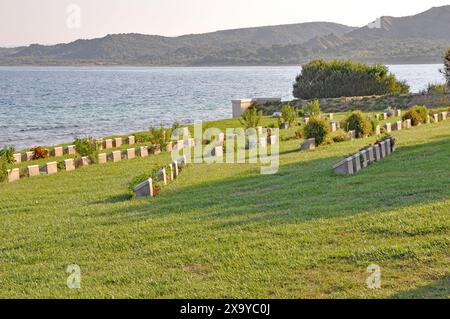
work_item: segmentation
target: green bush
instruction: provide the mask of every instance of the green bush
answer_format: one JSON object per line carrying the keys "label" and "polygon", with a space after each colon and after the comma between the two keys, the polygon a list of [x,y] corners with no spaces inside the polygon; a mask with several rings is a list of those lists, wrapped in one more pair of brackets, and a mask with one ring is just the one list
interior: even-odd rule
{"label": "green bush", "polygon": [[366,137],[372,135],[373,131],[372,123],[371,122],[363,112],[359,111],[353,111],[344,121],[344,128],[347,132],[350,131],[354,130],[356,132],[356,136],[357,138]]}
{"label": "green bush", "polygon": [[94,138],[90,137],[81,138],[77,137],[75,139],[73,143],[75,146],[76,150],[80,156],[85,157],[89,157],[89,158],[93,164],[98,162],[98,153],[100,147],[100,143],[96,140]]}
{"label": "green bush", "polygon": [[427,121],[428,115],[428,111],[427,107],[423,106],[412,106],[402,117],[403,122],[405,120],[410,119],[413,126],[417,126],[417,125],[426,123]]}
{"label": "green bush", "polygon": [[433,84],[429,83],[427,88],[426,93],[431,94],[447,94],[450,92],[449,88],[447,84]]}
{"label": "green bush", "polygon": [[[171,131],[170,129],[166,129],[163,127],[159,127],[161,128],[150,128],[149,135],[150,136],[149,140],[153,146],[159,146],[161,150],[162,149],[165,149],[167,145],[170,140],[171,135]],[[179,126],[174,129],[179,129],[180,127]]]}
{"label": "green bush", "polygon": [[292,105],[288,104],[282,107],[282,117],[285,123],[289,124],[289,126],[292,126],[294,123],[297,117],[297,111]]}
{"label": "green bush", "polygon": [[12,164],[15,162],[14,158],[15,148],[12,146],[4,146],[0,151],[0,157],[2,157],[8,164]]}
{"label": "green bush", "polygon": [[346,141],[348,138],[345,134],[342,134],[338,135],[334,137],[333,136],[333,141],[336,143],[338,143]]}
{"label": "green bush", "polygon": [[324,143],[327,139],[330,132],[330,129],[328,123],[324,120],[317,117],[312,117],[309,121],[304,127],[304,135],[306,139],[314,138],[316,142],[317,145],[320,145]]}
{"label": "green bush", "polygon": [[444,67],[442,71],[443,74],[446,80],[448,89],[450,90],[450,49],[448,49],[444,59]]}
{"label": "green bush", "polygon": [[245,129],[254,128],[256,128],[259,124],[261,120],[262,116],[262,112],[257,110],[256,106],[254,105],[249,108],[245,110],[240,120],[241,125],[243,125]]}
{"label": "green bush", "polygon": [[302,112],[304,116],[319,116],[320,114],[320,104],[318,99],[313,100],[315,101],[311,101],[305,104],[302,109]]}
{"label": "green bush", "polygon": [[373,118],[370,120],[372,129],[372,133],[375,133],[376,132],[376,128],[379,124],[379,121],[375,118]]}
{"label": "green bush", "polygon": [[304,134],[304,128],[298,128],[300,129],[296,130],[295,134],[295,138],[298,139],[303,139],[305,135]]}
{"label": "green bush", "polygon": [[8,176],[7,168],[7,164],[8,164],[5,158],[1,156],[0,159],[0,182],[3,182],[7,180]]}
{"label": "green bush", "polygon": [[297,76],[293,92],[294,96],[301,99],[324,98],[335,98],[347,96],[365,96],[374,95],[401,94],[409,92],[409,86],[404,82],[397,80],[394,75],[389,72],[387,67],[379,64],[371,66],[366,64],[344,60],[335,60],[331,61],[315,60],[302,66],[301,74]]}
{"label": "green bush", "polygon": [[135,139],[136,139],[136,143],[145,143],[150,142],[151,138],[152,137],[150,132],[136,132],[138,133],[134,133]]}

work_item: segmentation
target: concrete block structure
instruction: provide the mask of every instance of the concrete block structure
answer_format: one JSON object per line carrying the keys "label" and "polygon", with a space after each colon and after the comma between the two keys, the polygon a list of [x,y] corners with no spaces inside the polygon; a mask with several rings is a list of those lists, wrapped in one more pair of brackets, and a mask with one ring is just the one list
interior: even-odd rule
{"label": "concrete block structure", "polygon": [[232,100],[232,114],[233,118],[236,118],[242,116],[242,115],[246,109],[250,108],[253,104],[262,104],[276,102],[281,102],[281,98],[253,98],[251,99],[246,99]]}

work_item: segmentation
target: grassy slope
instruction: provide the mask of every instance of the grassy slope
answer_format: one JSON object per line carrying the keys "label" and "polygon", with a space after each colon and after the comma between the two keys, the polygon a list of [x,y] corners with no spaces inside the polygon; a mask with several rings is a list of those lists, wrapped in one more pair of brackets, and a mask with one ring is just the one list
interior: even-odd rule
{"label": "grassy slope", "polygon": [[[450,170],[448,165],[450,157],[450,121],[393,133],[399,138],[399,150],[390,157],[366,169],[356,176],[338,177],[332,173],[331,166],[343,156],[374,140],[368,139],[326,146],[313,151],[301,153],[296,151],[299,140],[282,143],[281,168],[276,176],[260,176],[258,165],[192,165],[184,170],[182,176],[155,199],[129,201],[126,185],[132,177],[148,170],[153,162],[165,163],[169,161],[169,154],[101,166],[86,167],[74,172],[38,177],[0,185],[0,223],[3,227],[0,249],[0,297],[265,297],[270,298],[327,297],[449,297]],[[374,291],[365,289],[366,267],[373,262],[382,267],[383,289]],[[72,263],[80,264],[82,273],[82,290],[69,290],[66,286],[66,266]],[[236,126],[236,120],[213,123],[220,127]]]}

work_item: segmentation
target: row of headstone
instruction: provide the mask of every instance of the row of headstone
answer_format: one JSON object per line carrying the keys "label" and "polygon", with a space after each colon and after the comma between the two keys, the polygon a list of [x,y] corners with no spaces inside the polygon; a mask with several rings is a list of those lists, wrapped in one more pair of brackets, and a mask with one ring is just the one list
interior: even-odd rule
{"label": "row of headstone", "polygon": [[121,147],[123,145],[134,145],[135,143],[135,136],[129,136],[125,138],[120,137],[109,139],[102,139],[100,140],[102,148],[103,149],[108,149]]}
{"label": "row of headstone", "polygon": [[125,159],[133,159],[137,157],[142,157],[144,158],[149,156],[149,154],[157,155],[161,153],[161,150],[159,146],[153,146],[149,147],[145,146],[139,146],[141,147],[122,150],[114,151],[110,153],[102,153],[98,155],[98,160],[99,164],[105,164],[109,161],[114,162],[119,162]]}
{"label": "row of headstone", "polygon": [[374,145],[366,148],[344,159],[335,165],[333,167],[334,172],[339,175],[350,175],[355,174],[364,168],[392,154],[395,150],[395,144],[393,140],[389,138]]}
{"label": "row of headstone", "polygon": [[[48,150],[48,153],[53,157],[61,157],[65,155],[74,155],[76,154],[75,145],[68,145],[70,146],[62,147],[56,147],[50,150]],[[16,163],[18,163],[30,161],[34,160],[34,152],[32,151],[28,151],[24,153],[17,153],[13,154],[14,159]]]}
{"label": "row of headstone", "polygon": [[[21,169],[15,168],[8,170],[8,181],[13,182],[19,180],[21,177],[21,175],[31,177],[42,175],[40,174],[51,175],[58,173],[59,168],[58,162],[50,162],[43,165],[30,165],[23,169],[23,174],[21,174]],[[90,163],[90,159],[87,157],[83,157],[79,159],[67,159],[63,161],[63,166],[65,171],[72,171],[79,167],[84,166],[88,166]]]}
{"label": "row of headstone", "polygon": [[[184,155],[177,160],[160,169],[158,173],[160,181],[165,185],[176,179],[179,175],[180,171],[180,167],[185,166],[187,162]],[[155,197],[155,192],[152,178],[149,179],[141,183],[134,188],[136,198]]]}
{"label": "row of headstone", "polygon": [[[103,149],[117,148],[123,145],[135,145],[135,136],[127,136],[129,137],[123,138],[105,139],[107,140],[100,139],[101,144]],[[65,155],[76,155],[75,145],[70,145],[63,147],[55,147],[52,149],[48,150],[48,154],[52,157],[61,157]],[[14,159],[16,163],[19,163],[28,161],[32,161],[34,158],[34,151],[29,151],[24,153],[17,153],[13,154]]]}
{"label": "row of headstone", "polygon": [[246,147],[244,147],[248,150],[253,150],[257,148],[258,146],[263,149],[263,148],[267,148],[268,145],[275,145],[277,142],[277,136],[273,135],[269,135],[271,136],[264,137],[264,136],[256,138],[250,139],[246,139]]}
{"label": "row of headstone", "polygon": [[[141,157],[148,157],[149,153],[149,147],[145,146],[142,146],[136,149],[132,148],[121,151],[114,151],[108,154],[104,153],[98,154],[98,164],[105,164],[109,160],[113,162],[119,162],[125,159],[133,159],[138,156]],[[58,172],[58,162],[51,162],[43,165],[31,165],[26,167],[26,171],[23,175],[31,177],[37,176],[42,174],[51,175]],[[73,171],[78,167],[87,166],[91,164],[89,157],[83,157],[79,159],[70,158],[63,161],[61,167],[66,171]],[[19,168],[16,168],[8,170],[8,181],[13,182],[19,180],[21,175]],[[156,155],[161,152],[159,147],[153,147],[151,153]]]}

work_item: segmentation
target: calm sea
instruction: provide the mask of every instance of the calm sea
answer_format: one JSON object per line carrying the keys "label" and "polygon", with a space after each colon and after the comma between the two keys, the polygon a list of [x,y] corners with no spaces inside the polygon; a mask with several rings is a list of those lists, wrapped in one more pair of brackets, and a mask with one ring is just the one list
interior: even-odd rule
{"label": "calm sea", "polygon": [[[185,123],[197,120],[210,120],[231,117],[231,99],[254,97],[280,97],[284,99],[292,99],[292,83],[300,69],[296,67],[257,67],[183,68],[127,68],[35,67],[0,67],[0,145],[13,145],[18,149],[39,145],[49,146],[56,143],[70,142],[76,136],[104,136],[116,134],[124,134],[158,125],[170,125],[175,121]],[[442,76],[439,72],[441,65],[394,65],[389,68],[395,75],[409,83],[414,92],[425,88],[429,82],[443,82]]]}

